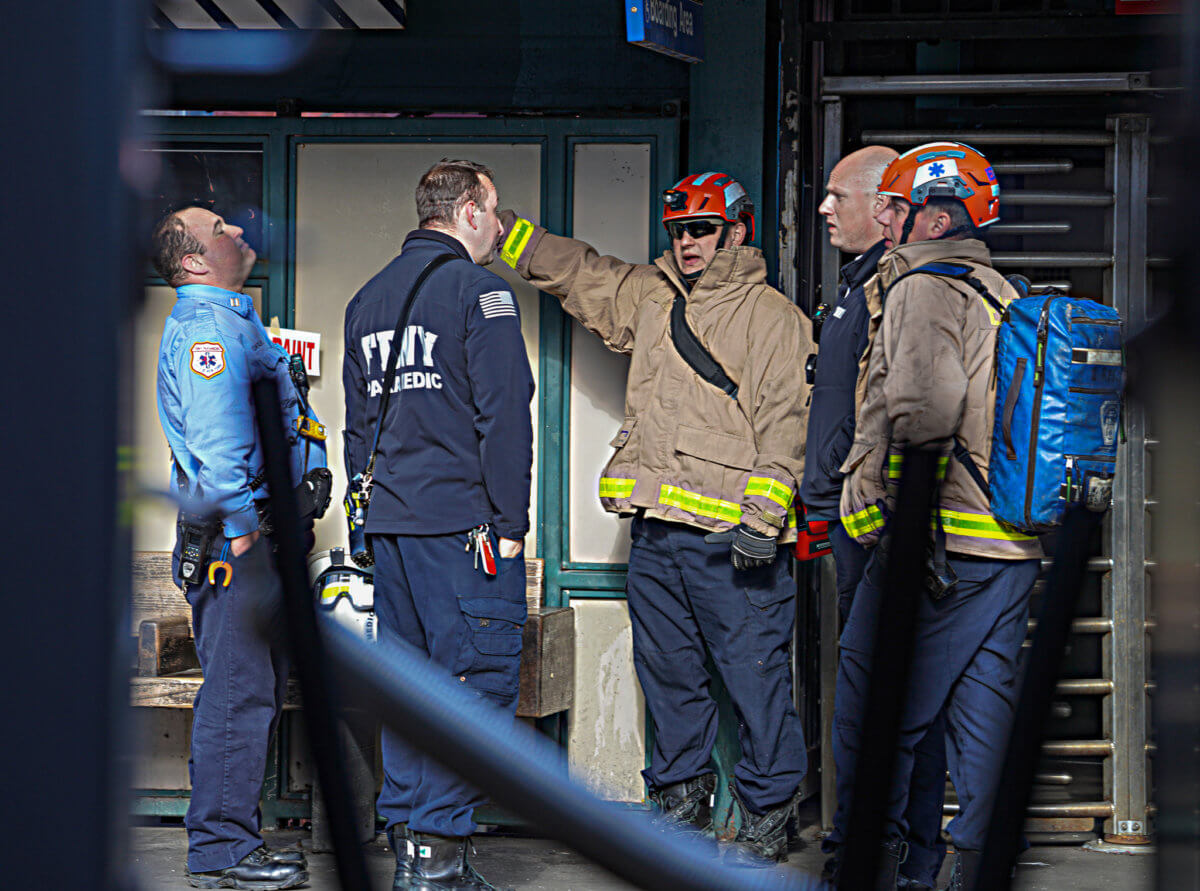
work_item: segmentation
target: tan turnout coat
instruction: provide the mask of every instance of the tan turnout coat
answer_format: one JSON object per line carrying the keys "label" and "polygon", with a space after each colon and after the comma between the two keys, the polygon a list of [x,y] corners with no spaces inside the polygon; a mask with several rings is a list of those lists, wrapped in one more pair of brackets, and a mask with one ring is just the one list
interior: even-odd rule
{"label": "tan turnout coat", "polygon": [[[538,288],[559,297],[564,308],[613,350],[631,356],[623,424],[610,444],[615,450],[599,481],[600,501],[607,511],[626,514],[642,508],[646,515],[706,529],[723,530],[740,523],[785,542],[795,539],[794,495],[802,473],[808,398],[802,367],[814,348],[809,321],[786,297],[766,284],[766,267],[760,250],[746,246],[720,250],[689,292],[670,251],[650,264],[630,264],[599,253],[582,241],[556,236],[519,218],[511,227],[501,257]],[[687,323],[738,387],[736,400],[700,377],[677,352],[669,332],[670,310],[677,294],[685,294]]]}
{"label": "tan turnout coat", "polygon": [[882,256],[877,273],[864,287],[871,318],[868,349],[860,366],[858,389],[858,419],[854,443],[841,469],[845,474],[840,511],[846,530],[864,544],[874,543],[883,531],[902,469],[900,451],[905,444],[938,447],[943,451],[944,480],[939,493],[939,516],[950,552],[995,558],[1016,559],[1041,557],[1039,540],[998,522],[991,516],[987,498],[964,466],[949,453],[953,438],[962,443],[986,480],[990,455],[995,401],[994,352],[999,315],[967,282],[923,273],[900,280],[883,301],[886,290],[906,272],[932,262],[967,264],[991,294],[1005,304],[1018,297],[1014,289],[991,265],[989,250],[980,240],[927,240],[897,247]]}

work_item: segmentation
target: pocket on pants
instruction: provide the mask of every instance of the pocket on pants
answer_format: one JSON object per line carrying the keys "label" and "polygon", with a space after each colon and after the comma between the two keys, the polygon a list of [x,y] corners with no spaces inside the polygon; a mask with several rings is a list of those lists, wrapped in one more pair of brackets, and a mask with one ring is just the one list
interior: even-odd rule
{"label": "pocket on pants", "polygon": [[458,601],[467,629],[463,663],[469,666],[462,675],[473,688],[502,695],[515,695],[517,691],[523,627],[526,617],[526,604],[511,602],[499,597],[477,597],[459,596]]}

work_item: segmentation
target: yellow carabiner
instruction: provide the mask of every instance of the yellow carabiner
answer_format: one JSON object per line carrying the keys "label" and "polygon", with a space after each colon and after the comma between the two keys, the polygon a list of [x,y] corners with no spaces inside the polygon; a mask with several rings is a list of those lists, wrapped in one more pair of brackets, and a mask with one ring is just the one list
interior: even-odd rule
{"label": "yellow carabiner", "polygon": [[222,586],[228,588],[231,582],[233,573],[233,568],[231,564],[223,560],[220,560],[211,562],[208,568],[208,583],[216,585],[216,574],[218,570],[223,570],[224,574],[223,579]]}

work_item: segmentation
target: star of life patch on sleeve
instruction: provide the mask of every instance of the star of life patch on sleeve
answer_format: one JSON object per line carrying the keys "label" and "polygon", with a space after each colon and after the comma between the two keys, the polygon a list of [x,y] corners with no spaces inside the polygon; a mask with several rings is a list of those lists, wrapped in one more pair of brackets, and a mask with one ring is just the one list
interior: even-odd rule
{"label": "star of life patch on sleeve", "polygon": [[505,291],[495,291],[482,294],[478,298],[481,309],[485,318],[491,319],[509,316],[516,317],[517,312],[512,293]]}
{"label": "star of life patch on sleeve", "polygon": [[226,366],[224,348],[219,342],[197,342],[190,347],[191,357],[190,367],[193,372],[207,379],[212,379],[223,371]]}

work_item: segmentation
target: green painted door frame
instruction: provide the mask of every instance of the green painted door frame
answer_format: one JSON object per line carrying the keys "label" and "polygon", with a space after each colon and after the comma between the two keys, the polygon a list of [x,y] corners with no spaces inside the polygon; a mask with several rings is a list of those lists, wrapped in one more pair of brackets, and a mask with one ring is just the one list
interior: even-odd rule
{"label": "green painted door frame", "polygon": [[[297,149],[300,144],[318,142],[369,143],[532,143],[541,147],[541,207],[520,210],[539,213],[539,221],[555,232],[572,235],[574,147],[582,143],[647,144],[650,148],[652,209],[658,207],[654,197],[677,180],[680,150],[679,118],[602,118],[534,117],[436,118],[240,117],[201,115],[148,115],[143,119],[148,136],[159,146],[179,147],[230,144],[261,146],[263,154],[263,254],[246,284],[262,288],[263,321],[278,317],[285,328],[294,322],[295,292]],[[569,450],[571,321],[554,297],[542,294],[540,303],[538,413],[540,451],[537,475],[537,554],[545,560],[545,598],[548,606],[565,606],[569,598],[624,599],[625,564],[572,563],[569,554]],[[273,757],[264,791],[264,804],[276,816],[295,816],[308,802],[287,794],[286,762]],[[187,807],[186,793],[141,789],[134,811],[141,814],[181,815]],[[649,228],[648,256],[654,258],[669,246],[656,216]],[[566,742],[566,724],[561,715],[539,721],[543,730],[560,742]],[[280,748],[287,751],[287,722],[281,722]],[[146,285],[166,284],[148,271]],[[594,499],[595,492],[575,494]]]}

